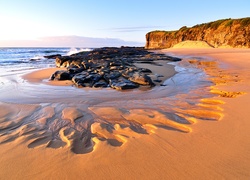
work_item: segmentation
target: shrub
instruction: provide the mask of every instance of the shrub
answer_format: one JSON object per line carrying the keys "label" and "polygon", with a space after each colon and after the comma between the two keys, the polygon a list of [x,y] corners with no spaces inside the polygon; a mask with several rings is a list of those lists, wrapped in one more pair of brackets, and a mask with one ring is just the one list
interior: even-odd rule
{"label": "shrub", "polygon": [[234,21],[235,20],[229,19],[231,20],[228,20],[225,24],[226,27],[231,26],[232,26],[232,25]]}
{"label": "shrub", "polygon": [[242,27],[248,26],[250,23],[250,18],[244,18],[242,19],[241,19],[240,23]]}
{"label": "shrub", "polygon": [[213,29],[217,29],[221,24],[228,20],[231,20],[229,19],[221,19],[223,20],[218,20],[211,23],[210,27]]}
{"label": "shrub", "polygon": [[179,31],[186,30],[187,28],[187,26],[184,26],[180,28]]}

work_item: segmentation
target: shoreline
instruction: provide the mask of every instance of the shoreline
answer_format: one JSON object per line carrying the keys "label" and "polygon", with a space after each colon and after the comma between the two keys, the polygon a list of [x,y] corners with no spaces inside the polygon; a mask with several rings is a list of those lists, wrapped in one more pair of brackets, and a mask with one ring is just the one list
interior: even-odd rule
{"label": "shoreline", "polygon": [[[82,178],[94,179],[119,177],[128,178],[146,178],[150,179],[163,178],[185,178],[190,179],[199,178],[210,179],[214,178],[219,179],[223,178],[230,179],[240,178],[245,180],[250,176],[249,172],[250,164],[248,133],[250,129],[247,104],[250,100],[250,86],[249,75],[250,61],[247,61],[250,56],[250,50],[214,49],[169,49],[162,52],[187,57],[206,57],[214,59],[220,66],[216,67],[212,64],[205,64],[187,61],[191,65],[204,68],[214,85],[208,86],[207,82],[198,86],[192,83],[192,77],[185,74],[178,73],[166,81],[168,93],[162,92],[164,88],[158,87],[146,92],[132,91],[127,93],[113,90],[103,95],[97,92],[91,95],[95,91],[79,91],[75,88],[75,94],[70,96],[74,99],[68,102],[65,97],[58,95],[58,102],[53,99],[46,103],[21,105],[12,104],[8,117],[18,119],[12,123],[18,127],[18,122],[30,116],[36,120],[36,124],[28,124],[19,132],[11,131],[10,136],[1,137],[0,152],[1,156],[0,173],[7,178],[28,177],[35,173],[38,180],[49,176],[53,178],[79,178],[79,171]],[[84,143],[75,129],[85,127],[89,124],[79,124],[81,120],[88,123],[92,116],[96,117],[97,121],[91,125],[91,133],[96,134],[92,139],[93,147],[86,143],[88,150],[83,152],[79,144]],[[48,126],[50,130],[58,128],[57,123],[61,119],[66,121],[61,121],[70,125],[70,129],[62,129],[58,134],[64,141],[50,141],[51,133],[40,130],[32,140],[32,132],[42,125]],[[31,80],[27,77],[31,83],[41,83],[52,69],[34,71],[35,78]],[[234,98],[226,98],[216,93],[212,95],[209,91],[214,90],[230,92],[242,92],[247,93]],[[0,117],[5,117],[9,104],[1,103]],[[204,73],[198,71],[192,72],[194,80],[200,78],[204,80]],[[189,94],[184,94],[189,87],[194,86],[198,89],[191,89]],[[24,169],[23,164],[29,164],[32,162],[34,166]],[[19,174],[15,175],[11,172],[19,168]],[[85,92],[87,96],[77,96]],[[40,94],[48,99],[48,94]],[[2,123],[7,129],[10,125]],[[60,86],[56,91],[64,93],[64,90],[59,91]],[[15,117],[15,112],[19,112],[19,116]],[[49,168],[45,165],[48,163],[52,164]],[[182,83],[186,76],[188,79]],[[175,96],[177,90],[180,94]],[[25,135],[17,137],[20,133]],[[3,143],[4,139],[9,143]],[[41,157],[37,157],[38,153]]]}

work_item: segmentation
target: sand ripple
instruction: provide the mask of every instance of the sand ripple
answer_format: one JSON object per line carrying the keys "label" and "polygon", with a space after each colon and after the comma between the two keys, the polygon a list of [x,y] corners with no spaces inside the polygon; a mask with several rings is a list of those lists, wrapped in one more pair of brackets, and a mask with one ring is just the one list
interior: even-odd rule
{"label": "sand ripple", "polygon": [[81,90],[70,87],[52,87],[47,85],[15,84],[14,89],[10,84],[7,88],[12,89],[12,92],[18,92],[14,99],[1,97],[0,110],[0,143],[26,143],[28,148],[68,148],[72,153],[80,154],[92,152],[103,144],[109,145],[117,148],[121,147],[132,138],[140,138],[140,136],[154,134],[160,128],[177,131],[181,133],[191,133],[193,130],[192,125],[203,120],[208,120],[217,121],[223,119],[223,101],[217,99],[218,95],[225,97],[233,97],[244,93],[240,92],[233,93],[216,90],[216,83],[227,83],[233,79],[234,83],[241,80],[236,76],[232,77],[224,71],[223,73],[214,61],[200,60],[189,60],[182,61],[176,68],[180,72],[165,82],[163,87],[157,87],[147,91],[135,90],[124,92],[119,92],[111,90]]}

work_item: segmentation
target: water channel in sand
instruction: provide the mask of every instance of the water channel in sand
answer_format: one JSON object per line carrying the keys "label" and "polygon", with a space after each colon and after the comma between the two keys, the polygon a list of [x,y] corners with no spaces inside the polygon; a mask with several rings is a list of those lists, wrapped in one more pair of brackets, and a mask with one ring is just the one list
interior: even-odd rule
{"label": "water channel in sand", "polygon": [[[186,58],[184,56],[182,61],[169,63],[175,66],[176,74],[164,81],[163,86],[157,86],[148,90],[139,90],[141,89],[122,91],[118,91],[111,89],[79,89],[72,86],[55,86],[49,85],[43,82],[37,83],[32,83],[27,80],[22,78],[18,72],[2,77],[1,76],[0,89],[1,93],[0,98],[0,143],[7,143],[13,141],[25,143],[31,148],[42,146],[54,148],[68,147],[75,153],[85,153],[93,151],[94,146],[100,141],[104,141],[113,146],[121,146],[126,142],[128,138],[137,134],[149,134],[154,133],[154,129],[161,128],[169,130],[175,130],[188,133],[192,130],[191,125],[198,120],[217,120],[221,119],[223,115],[218,107],[222,102],[207,99],[215,96],[210,93],[210,88],[213,84],[204,70],[208,66],[213,69],[217,68],[215,62],[208,59],[195,58],[193,62],[190,57]],[[162,68],[158,73],[157,66],[152,71],[159,74],[162,73]],[[198,66],[199,62],[206,62],[202,66]]]}

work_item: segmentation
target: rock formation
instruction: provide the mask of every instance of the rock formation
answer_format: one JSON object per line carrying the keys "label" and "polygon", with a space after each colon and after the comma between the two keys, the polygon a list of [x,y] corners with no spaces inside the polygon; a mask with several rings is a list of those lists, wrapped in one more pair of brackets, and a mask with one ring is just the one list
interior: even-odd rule
{"label": "rock formation", "polygon": [[176,31],[153,31],[146,34],[146,42],[145,49],[160,49],[173,47],[174,45],[183,41],[191,40],[192,41],[203,41],[215,48],[222,47],[245,48],[250,48],[250,18],[243,18],[241,19],[225,19],[219,20],[212,22],[201,24],[189,28],[185,26]]}
{"label": "rock formation", "polygon": [[68,70],[60,70],[51,75],[50,80],[71,80],[78,87],[92,87],[96,88],[105,87],[110,87],[118,90],[129,89],[137,88],[141,86],[147,86],[152,87],[156,84],[152,80],[149,75],[152,74],[150,69],[136,67],[134,63],[147,63],[149,64],[160,65],[156,62],[160,60],[169,61],[178,61],[182,59],[174,57],[169,56],[162,54],[153,53],[148,51],[143,48],[129,47],[125,47],[117,48],[115,47],[105,48],[99,48],[89,52],[82,52],[68,56],[57,56],[55,61],[56,67],[66,67]]}

